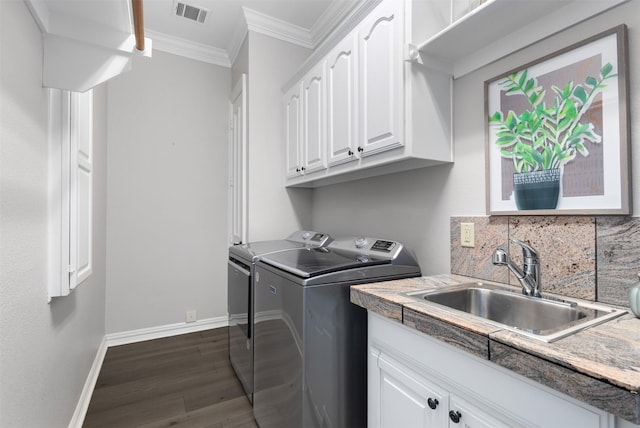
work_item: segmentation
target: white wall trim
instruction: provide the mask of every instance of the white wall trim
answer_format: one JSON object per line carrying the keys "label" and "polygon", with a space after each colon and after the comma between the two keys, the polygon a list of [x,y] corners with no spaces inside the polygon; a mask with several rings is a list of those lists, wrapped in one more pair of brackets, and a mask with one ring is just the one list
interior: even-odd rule
{"label": "white wall trim", "polygon": [[231,64],[229,57],[226,50],[176,37],[159,32],[147,29],[146,34],[153,42],[153,48],[157,50],[212,64],[230,68]]}
{"label": "white wall trim", "polygon": [[228,316],[212,318],[199,320],[191,323],[178,323],[161,326],[121,332],[108,334],[105,336],[108,347],[122,345],[160,338],[168,337],[216,328],[228,326]]}
{"label": "white wall trim", "polygon": [[105,356],[108,348],[106,336],[105,336],[99,346],[93,363],[89,372],[71,420],[69,424],[69,428],[81,428],[84,422],[89,405]]}

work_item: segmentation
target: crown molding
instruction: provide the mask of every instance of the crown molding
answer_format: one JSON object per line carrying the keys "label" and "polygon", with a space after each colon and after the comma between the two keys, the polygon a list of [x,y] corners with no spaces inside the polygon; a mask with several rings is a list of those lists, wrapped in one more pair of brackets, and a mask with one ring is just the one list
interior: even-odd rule
{"label": "crown molding", "polygon": [[252,31],[304,47],[312,50],[314,47],[309,30],[269,16],[251,9],[243,7],[243,12],[247,25],[248,31]]}
{"label": "crown molding", "polygon": [[382,0],[354,0],[349,8],[339,11],[345,14],[337,26],[330,31],[321,41],[319,39],[313,51],[298,70],[282,88],[283,92],[288,91],[290,87],[300,80],[305,73],[324,56],[341,40],[349,34]]}
{"label": "crown molding", "polygon": [[25,3],[30,11],[40,30],[44,34],[49,32],[50,26],[50,12],[48,6],[44,0],[25,0]]}
{"label": "crown molding", "polygon": [[340,23],[358,6],[359,0],[333,0],[323,14],[319,17],[310,30],[310,35],[315,49],[336,27],[335,23]]}
{"label": "crown molding", "polygon": [[154,50],[162,51],[200,61],[229,68],[231,67],[231,62],[226,50],[221,49],[177,37],[171,36],[164,33],[146,29],[146,33],[149,38],[153,40],[153,46]]}

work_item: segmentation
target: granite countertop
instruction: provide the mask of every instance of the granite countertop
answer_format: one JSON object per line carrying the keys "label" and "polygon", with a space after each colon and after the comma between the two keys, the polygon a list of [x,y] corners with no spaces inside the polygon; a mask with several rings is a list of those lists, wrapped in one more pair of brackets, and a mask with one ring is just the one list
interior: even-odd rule
{"label": "granite countertop", "polygon": [[636,424],[640,424],[640,320],[630,313],[551,343],[543,342],[499,327],[480,318],[405,296],[406,292],[434,289],[445,286],[476,281],[491,284],[495,283],[463,276],[448,274],[351,286],[351,302],[373,312],[399,322],[475,355],[493,362],[533,380]]}

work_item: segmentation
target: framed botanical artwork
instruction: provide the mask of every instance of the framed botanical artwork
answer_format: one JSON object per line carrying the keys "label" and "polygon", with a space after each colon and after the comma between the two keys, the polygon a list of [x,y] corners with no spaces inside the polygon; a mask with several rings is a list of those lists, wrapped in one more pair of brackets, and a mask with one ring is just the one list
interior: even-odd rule
{"label": "framed botanical artwork", "polygon": [[627,30],[624,24],[487,81],[485,86],[487,211],[491,215],[516,214],[537,215],[586,214],[631,214],[629,109],[628,102],[628,61]]}

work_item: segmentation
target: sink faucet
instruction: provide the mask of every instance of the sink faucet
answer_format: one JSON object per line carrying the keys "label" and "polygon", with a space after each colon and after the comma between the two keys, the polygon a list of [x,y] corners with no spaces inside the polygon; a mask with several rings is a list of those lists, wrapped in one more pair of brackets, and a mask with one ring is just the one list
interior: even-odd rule
{"label": "sink faucet", "polygon": [[506,265],[511,272],[512,271],[522,285],[522,293],[529,296],[541,297],[540,290],[540,277],[539,256],[537,251],[527,244],[517,239],[511,239],[511,242],[518,244],[522,247],[524,264],[522,269],[515,265],[508,255],[506,250],[502,247],[498,247],[494,252],[492,258],[493,264],[500,266]]}

